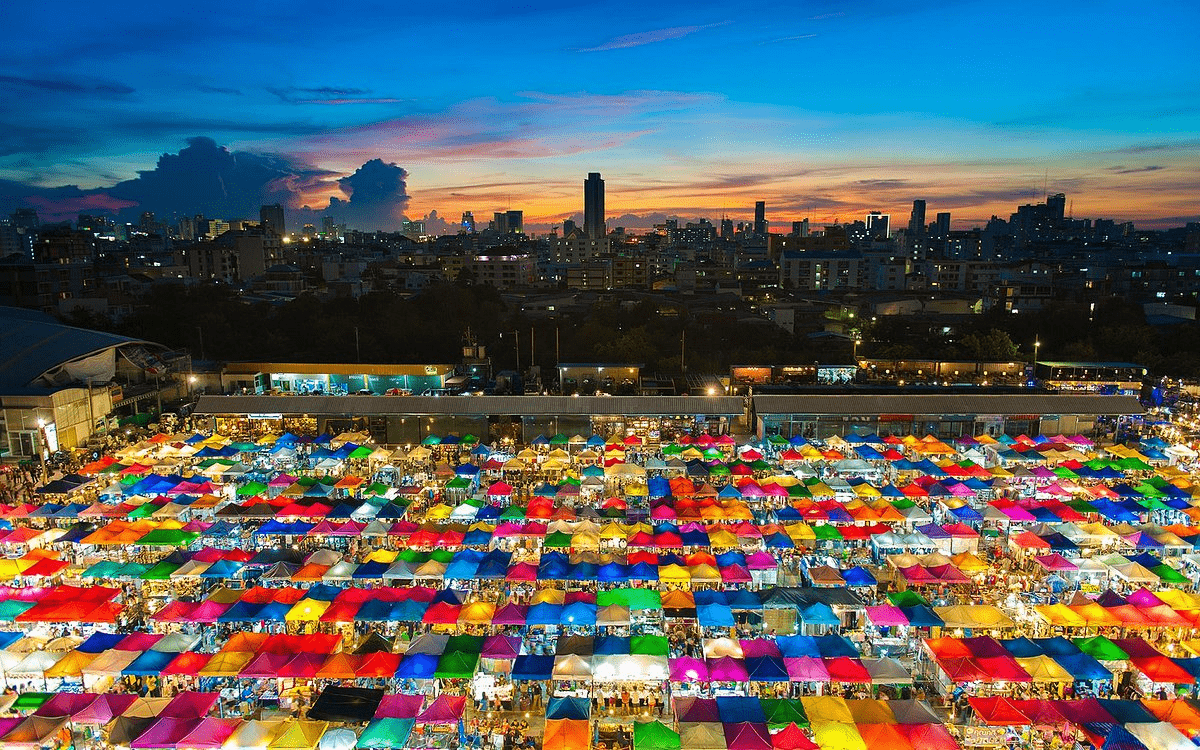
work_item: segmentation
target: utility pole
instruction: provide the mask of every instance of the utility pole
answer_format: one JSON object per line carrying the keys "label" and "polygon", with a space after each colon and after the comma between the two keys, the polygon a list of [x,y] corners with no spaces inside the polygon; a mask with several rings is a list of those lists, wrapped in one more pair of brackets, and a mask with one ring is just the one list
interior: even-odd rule
{"label": "utility pole", "polygon": [[356,361],[361,363],[361,354],[359,333],[359,329],[356,325],[354,328],[355,337],[356,353]]}
{"label": "utility pole", "polygon": [[206,359],[205,354],[202,327],[198,325],[196,327],[198,334],[200,357],[202,361]]}

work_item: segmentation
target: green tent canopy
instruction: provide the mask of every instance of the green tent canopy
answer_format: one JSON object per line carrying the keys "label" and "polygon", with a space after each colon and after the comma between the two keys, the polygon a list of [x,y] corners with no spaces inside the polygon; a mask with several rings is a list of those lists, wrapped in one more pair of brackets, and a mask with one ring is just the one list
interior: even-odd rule
{"label": "green tent canopy", "polygon": [[0,603],[0,621],[10,622],[14,621],[16,617],[33,607],[36,603],[17,600],[7,600]]}
{"label": "green tent canopy", "polygon": [[661,608],[661,597],[658,591],[653,589],[631,588],[620,588],[597,593],[597,607],[616,605],[626,606],[633,610],[651,610]]}
{"label": "green tent canopy", "polygon": [[173,572],[178,569],[181,565],[164,561],[161,561],[145,572],[142,576],[142,580],[168,580]]}
{"label": "green tent canopy", "polygon": [[669,656],[669,643],[667,637],[652,635],[633,636],[630,645],[630,653],[634,655],[665,656]]}
{"label": "green tent canopy", "polygon": [[634,750],[680,750],[681,744],[679,734],[658,721],[643,722],[634,724],[633,744]]}
{"label": "green tent canopy", "polygon": [[429,446],[436,446],[441,444],[441,439],[439,436],[431,434],[422,441],[422,445]]}
{"label": "green tent canopy", "polygon": [[259,482],[253,481],[242,486],[237,489],[237,494],[241,496],[249,496],[260,495],[268,491],[268,485]]}
{"label": "green tent canopy", "polygon": [[1160,577],[1165,583],[1180,584],[1185,584],[1191,581],[1169,565],[1163,564],[1151,568],[1151,571]]}
{"label": "green tent canopy", "polygon": [[471,653],[460,651],[445,651],[440,658],[435,673],[435,677],[440,678],[463,679],[470,679],[474,674],[479,658],[479,652]]}
{"label": "green tent canopy", "polygon": [[1119,647],[1112,641],[1104,636],[1097,635],[1089,637],[1073,639],[1074,644],[1084,653],[1100,661],[1116,661],[1130,659],[1129,654]]}
{"label": "green tent canopy", "polygon": [[179,529],[156,529],[149,532],[137,541],[136,545],[153,546],[167,546],[182,547],[188,545],[200,536],[200,532],[186,531]]}
{"label": "green tent canopy", "polygon": [[571,546],[572,536],[564,532],[557,531],[547,535],[544,539],[543,546],[553,548],[568,548]]}
{"label": "green tent canopy", "polygon": [[810,724],[801,700],[759,698],[768,724],[772,726],[783,726],[793,722],[802,727]]}
{"label": "green tent canopy", "polygon": [[924,597],[912,590],[904,590],[906,591],[890,592],[886,595],[891,604],[898,607],[911,606],[928,606],[928,602]]}

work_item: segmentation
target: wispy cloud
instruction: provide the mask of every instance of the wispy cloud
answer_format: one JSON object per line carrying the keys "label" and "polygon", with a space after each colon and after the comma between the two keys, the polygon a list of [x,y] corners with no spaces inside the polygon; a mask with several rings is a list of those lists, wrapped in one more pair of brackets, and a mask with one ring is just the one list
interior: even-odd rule
{"label": "wispy cloud", "polygon": [[1114,166],[1107,169],[1117,174],[1131,174],[1158,171],[1167,168],[1160,165],[1150,165],[1148,166],[1136,167]]}
{"label": "wispy cloud", "polygon": [[237,95],[242,95],[242,91],[238,89],[234,88],[206,85],[198,85],[197,89],[202,92],[207,93]]}
{"label": "wispy cloud", "polygon": [[761,44],[771,44],[802,40],[814,38],[819,35],[815,33],[810,33],[808,34],[796,35],[790,36],[767,40],[759,43]]}
{"label": "wispy cloud", "polygon": [[343,105],[354,104],[379,104],[400,103],[402,99],[390,97],[379,97],[369,96],[372,92],[368,89],[328,87],[268,87],[267,91],[286,103],[295,104]]}
{"label": "wispy cloud", "polygon": [[824,20],[846,16],[846,12],[832,12],[808,17],[808,20]]}
{"label": "wispy cloud", "polygon": [[596,52],[637,47],[680,38],[705,30],[729,24],[730,20],[723,22],[701,25],[670,27],[620,36],[594,47],[580,49],[583,52]]}
{"label": "wispy cloud", "polygon": [[127,95],[132,93],[136,90],[122,83],[82,78],[76,80],[31,78],[15,76],[0,75],[0,85],[58,93],[107,94]]}

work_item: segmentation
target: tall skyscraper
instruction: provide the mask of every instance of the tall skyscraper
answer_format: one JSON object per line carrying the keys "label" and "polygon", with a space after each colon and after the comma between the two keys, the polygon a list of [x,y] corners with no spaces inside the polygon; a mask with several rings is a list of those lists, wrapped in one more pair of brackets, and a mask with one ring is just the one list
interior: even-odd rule
{"label": "tall skyscraper", "polygon": [[506,212],[506,220],[507,232],[513,234],[523,234],[523,211],[519,210],[510,210]]}
{"label": "tall skyscraper", "polygon": [[604,183],[600,173],[589,173],[584,183],[584,230],[587,236],[592,239],[604,238],[607,234],[605,219],[605,192]]}
{"label": "tall skyscraper", "polygon": [[914,200],[909,222],[908,227],[908,234],[915,237],[925,234],[926,228],[926,200]]}
{"label": "tall skyscraper", "polygon": [[765,215],[765,201],[757,201],[755,205],[754,222],[754,226],[753,230],[755,234],[764,235],[768,232],[768,227]]}
{"label": "tall skyscraper", "polygon": [[1066,197],[1063,193],[1047,196],[1047,205],[1048,211],[1052,220],[1062,221],[1065,217]]}
{"label": "tall skyscraper", "polygon": [[934,235],[943,239],[949,235],[951,224],[951,216],[950,212],[941,212],[936,215]]}
{"label": "tall skyscraper", "polygon": [[810,236],[810,223],[808,217],[800,221],[792,221],[792,236],[800,238],[806,238]]}
{"label": "tall skyscraper", "polygon": [[890,215],[876,211],[872,211],[866,215],[865,226],[868,238],[873,239],[879,238],[886,239],[890,236]]}
{"label": "tall skyscraper", "polygon": [[260,221],[263,228],[267,233],[271,233],[280,237],[284,236],[286,231],[284,210],[281,204],[277,204],[264,205],[260,207]]}
{"label": "tall skyscraper", "polygon": [[468,211],[462,213],[461,222],[461,230],[469,234],[475,233],[476,229],[476,223],[472,212]]}

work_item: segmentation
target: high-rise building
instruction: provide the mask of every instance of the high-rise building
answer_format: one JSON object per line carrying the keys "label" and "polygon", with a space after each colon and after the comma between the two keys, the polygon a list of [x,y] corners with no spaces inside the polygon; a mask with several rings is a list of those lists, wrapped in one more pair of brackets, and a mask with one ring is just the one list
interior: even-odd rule
{"label": "high-rise building", "polygon": [[286,232],[285,217],[284,210],[281,204],[262,205],[260,208],[260,221],[261,225],[266,232],[282,237]]}
{"label": "high-rise building", "polygon": [[1066,197],[1063,193],[1047,196],[1047,207],[1052,220],[1062,221],[1065,217]]}
{"label": "high-rise building", "polygon": [[462,213],[460,225],[462,231],[464,231],[469,234],[472,234],[476,232],[476,223],[472,212],[467,211]]}
{"label": "high-rise building", "polygon": [[810,236],[810,224],[809,219],[806,218],[802,220],[792,222],[792,233],[793,237],[806,238]]}
{"label": "high-rise building", "polygon": [[765,215],[765,201],[758,201],[755,203],[754,222],[753,230],[755,234],[764,235],[768,232],[768,227]]}
{"label": "high-rise building", "polygon": [[890,215],[875,211],[873,211],[867,214],[865,222],[866,233],[868,239],[874,239],[878,238],[887,239],[890,235]]}
{"label": "high-rise building", "polygon": [[566,238],[578,230],[578,226],[574,220],[570,219],[564,219],[562,226],[562,236]]}
{"label": "high-rise building", "polygon": [[605,192],[604,183],[600,173],[589,173],[584,183],[584,231],[589,238],[598,239],[607,235],[605,219]]}
{"label": "high-rise building", "polygon": [[912,236],[924,235],[926,228],[926,200],[913,200],[913,205],[908,226],[908,234]]}
{"label": "high-rise building", "polygon": [[950,212],[941,212],[936,214],[934,233],[935,237],[945,238],[949,235],[951,224],[951,216]]}
{"label": "high-rise building", "polygon": [[733,240],[735,232],[733,219],[723,218],[720,223],[720,238],[727,240]]}
{"label": "high-rise building", "polygon": [[513,234],[523,234],[523,211],[519,210],[510,210],[506,212],[507,232]]}

